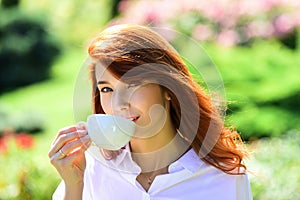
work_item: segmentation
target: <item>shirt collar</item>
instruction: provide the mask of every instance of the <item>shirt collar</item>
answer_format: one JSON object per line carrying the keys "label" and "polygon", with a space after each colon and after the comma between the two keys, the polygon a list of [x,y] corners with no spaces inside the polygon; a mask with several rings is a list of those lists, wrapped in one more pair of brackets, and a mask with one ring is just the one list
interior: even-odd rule
{"label": "shirt collar", "polygon": [[[169,165],[169,173],[172,173],[177,171],[183,168],[189,171],[189,172],[194,173],[199,170],[204,163],[196,153],[193,148],[192,148],[182,155],[179,159]],[[131,172],[136,173],[140,173],[141,170],[139,166],[133,161],[131,154],[130,146],[128,143],[124,148],[122,152],[116,159],[112,160],[112,161],[115,165],[116,166],[120,166],[124,165],[124,161],[126,163],[126,167],[127,167],[131,166],[131,169],[135,169]]]}
{"label": "shirt collar", "polygon": [[193,149],[190,149],[184,154],[176,161],[169,166],[169,172],[171,173],[177,171],[181,168],[183,168],[187,170],[192,173],[194,173],[198,170],[200,169],[200,168],[204,163],[199,157]]}
{"label": "shirt collar", "polygon": [[[130,145],[128,143],[123,149],[121,153],[115,159],[109,160],[105,160],[100,153],[96,157],[101,158],[102,162],[109,163],[116,167],[116,169],[129,173],[138,174],[141,172],[141,168],[133,161],[130,149]],[[169,169],[169,173],[173,173],[177,171],[182,170],[183,168],[187,170],[191,173],[194,173],[201,168],[201,167],[204,163],[199,157],[193,149],[191,148],[178,159],[174,162],[170,164]],[[97,152],[98,152],[100,151],[98,149]]]}
{"label": "shirt collar", "polygon": [[141,172],[141,168],[134,162],[131,155],[130,146],[128,143],[123,149],[121,153],[114,159],[110,160],[111,163],[119,170],[129,173],[138,174]]}

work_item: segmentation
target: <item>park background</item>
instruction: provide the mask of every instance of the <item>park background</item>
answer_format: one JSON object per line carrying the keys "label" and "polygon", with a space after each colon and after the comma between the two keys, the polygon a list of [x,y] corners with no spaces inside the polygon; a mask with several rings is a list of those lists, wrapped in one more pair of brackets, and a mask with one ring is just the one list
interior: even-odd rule
{"label": "park background", "polygon": [[[200,43],[214,62],[223,78],[228,104],[226,123],[234,125],[240,133],[250,151],[250,157],[246,160],[254,199],[261,200],[275,199],[279,200],[300,199],[300,80],[299,76],[300,72],[300,2],[296,0],[217,0],[207,1],[189,0],[157,1],[107,0],[95,1],[67,0],[63,1],[55,0],[34,1],[30,0],[0,0],[0,83],[0,199],[49,199],[60,181],[58,174],[50,164],[47,154],[52,140],[59,129],[75,123],[73,113],[73,92],[77,76],[82,65],[87,56],[88,39],[108,25],[122,23],[135,23],[157,27],[171,28],[192,38]],[[185,43],[170,37],[171,42],[177,42],[178,48],[184,47]],[[197,51],[190,52],[197,57]],[[193,65],[204,64],[200,62]]]}

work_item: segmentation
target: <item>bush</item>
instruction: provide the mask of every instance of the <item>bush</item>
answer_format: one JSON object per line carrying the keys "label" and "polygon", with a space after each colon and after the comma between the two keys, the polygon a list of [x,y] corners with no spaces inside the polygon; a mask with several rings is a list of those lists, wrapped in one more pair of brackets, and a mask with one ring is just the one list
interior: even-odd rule
{"label": "bush", "polygon": [[0,104],[0,136],[2,135],[1,134],[7,131],[11,131],[15,133],[23,133],[21,132],[31,133],[31,134],[40,132],[44,130],[45,122],[44,116],[39,112],[34,110],[15,111],[4,106],[5,105]]}
{"label": "bush", "polygon": [[250,172],[250,178],[253,196],[254,199],[259,200],[275,200],[300,199],[299,189],[300,189],[299,183],[300,179],[299,169],[300,161],[298,153],[300,150],[300,131],[290,131],[284,136],[273,138],[263,139],[255,142],[250,145],[250,148],[253,152],[251,160],[248,161],[247,165]]}
{"label": "bush", "polygon": [[[39,144],[38,140],[36,140],[31,135],[31,137],[35,142],[33,146],[25,148],[18,143],[17,139],[15,140],[10,137],[5,138],[6,146],[5,152],[3,149],[3,142],[3,138],[0,138],[0,161],[1,165],[0,168],[1,172],[0,177],[0,199],[10,200],[15,199],[38,199],[51,199],[52,194],[54,189],[57,185],[59,181],[57,174],[54,170],[55,169],[50,167],[50,163],[46,159],[46,152],[41,151],[42,147],[37,147]],[[40,146],[45,145],[46,144],[40,144]]]}
{"label": "bush", "polygon": [[36,19],[30,18],[23,14],[19,13],[17,9],[13,9],[5,10],[0,8],[0,64],[1,68],[0,79],[0,93],[22,86],[48,79],[50,75],[50,68],[53,61],[59,53],[59,48],[51,39],[49,35],[47,34],[45,25]]}
{"label": "bush", "polygon": [[221,48],[217,46],[209,45],[206,46],[210,54],[217,65],[222,75],[227,93],[227,98],[230,102],[228,111],[230,123],[236,125],[244,138],[270,136],[276,136],[293,129],[300,129],[300,80],[298,75],[300,74],[300,60],[299,51],[293,51],[283,47],[275,41],[263,41],[255,43],[251,48],[236,47],[226,48]]}

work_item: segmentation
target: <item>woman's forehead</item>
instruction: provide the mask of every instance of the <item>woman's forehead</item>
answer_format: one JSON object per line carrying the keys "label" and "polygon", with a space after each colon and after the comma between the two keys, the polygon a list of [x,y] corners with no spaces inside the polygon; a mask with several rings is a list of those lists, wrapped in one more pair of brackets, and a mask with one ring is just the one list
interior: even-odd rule
{"label": "woman's forehead", "polygon": [[98,62],[95,67],[95,76],[97,81],[113,81],[117,80],[113,75],[107,68],[107,67],[102,64],[103,63]]}

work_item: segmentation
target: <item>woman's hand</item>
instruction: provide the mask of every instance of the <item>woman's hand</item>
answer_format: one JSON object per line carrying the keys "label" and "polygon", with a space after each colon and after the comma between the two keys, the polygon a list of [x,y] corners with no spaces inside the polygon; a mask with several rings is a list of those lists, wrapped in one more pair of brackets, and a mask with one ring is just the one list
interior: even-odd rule
{"label": "woman's hand", "polygon": [[52,165],[54,166],[64,181],[66,188],[76,188],[82,187],[83,183],[83,177],[86,164],[84,152],[88,148],[91,143],[90,139],[84,126],[72,126],[61,129],[58,133],[56,137],[53,142],[50,150],[48,154]]}
{"label": "woman's hand", "polygon": [[[86,128],[84,124],[83,124],[66,127],[58,131],[57,135],[53,142],[50,150],[48,154],[52,165],[56,168],[62,178],[67,186],[83,182],[83,177],[85,166],[85,158],[84,153],[86,149],[90,146],[91,142],[89,137],[87,134]],[[99,150],[101,154],[105,159],[110,160],[115,158],[121,153],[122,149],[114,151],[108,150],[100,148]]]}
{"label": "woman's hand", "polygon": [[[66,127],[62,129],[57,133],[56,137],[52,143],[51,148],[48,154],[52,165],[54,166],[64,181],[65,185],[65,199],[81,199],[83,188],[83,181],[84,171],[86,166],[85,155],[84,153],[90,145],[91,141],[87,133],[85,125],[81,124],[79,125]],[[102,155],[105,159],[110,160],[116,158],[120,154],[122,150],[112,151],[99,148],[99,150]]]}

